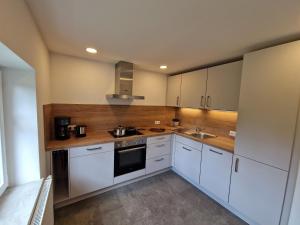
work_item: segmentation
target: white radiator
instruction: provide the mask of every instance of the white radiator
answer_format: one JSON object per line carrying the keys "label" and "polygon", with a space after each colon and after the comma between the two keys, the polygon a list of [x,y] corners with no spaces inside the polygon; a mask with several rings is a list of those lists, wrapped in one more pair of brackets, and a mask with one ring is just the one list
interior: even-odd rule
{"label": "white radiator", "polygon": [[44,180],[37,202],[36,207],[34,211],[30,225],[54,225],[53,201],[52,177],[50,175],[48,178]]}

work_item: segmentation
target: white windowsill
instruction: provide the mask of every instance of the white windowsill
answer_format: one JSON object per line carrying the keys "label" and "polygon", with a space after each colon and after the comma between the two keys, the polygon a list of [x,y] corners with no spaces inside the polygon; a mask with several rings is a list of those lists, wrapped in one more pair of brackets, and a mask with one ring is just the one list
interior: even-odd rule
{"label": "white windowsill", "polygon": [[28,225],[34,210],[36,203],[43,181],[43,179],[36,181],[32,182],[22,185],[14,187],[9,187],[3,194],[0,198],[0,225]]}

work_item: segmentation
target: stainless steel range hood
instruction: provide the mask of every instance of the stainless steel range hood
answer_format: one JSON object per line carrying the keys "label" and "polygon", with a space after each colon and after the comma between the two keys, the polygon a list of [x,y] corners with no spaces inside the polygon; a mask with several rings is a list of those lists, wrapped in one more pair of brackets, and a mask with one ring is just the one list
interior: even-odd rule
{"label": "stainless steel range hood", "polygon": [[115,92],[116,93],[107,95],[108,98],[121,99],[145,99],[145,97],[143,96],[134,96],[132,95],[133,83],[133,73],[134,69],[133,68],[133,64],[128,62],[120,61],[115,66]]}

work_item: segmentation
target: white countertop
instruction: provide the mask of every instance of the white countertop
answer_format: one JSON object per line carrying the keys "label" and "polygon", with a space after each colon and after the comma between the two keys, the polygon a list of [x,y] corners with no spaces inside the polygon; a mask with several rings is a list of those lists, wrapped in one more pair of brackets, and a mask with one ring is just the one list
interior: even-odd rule
{"label": "white countertop", "polygon": [[8,188],[3,194],[0,198],[0,225],[28,225],[32,216],[41,187],[43,183],[43,179],[36,181],[32,182],[22,185]]}

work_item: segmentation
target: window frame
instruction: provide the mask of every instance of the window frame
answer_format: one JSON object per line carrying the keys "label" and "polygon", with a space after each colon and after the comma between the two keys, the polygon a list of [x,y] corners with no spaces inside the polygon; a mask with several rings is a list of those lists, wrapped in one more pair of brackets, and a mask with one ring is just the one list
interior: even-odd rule
{"label": "window frame", "polygon": [[1,172],[0,176],[1,176],[3,180],[2,185],[0,182],[0,196],[2,195],[8,186],[7,166],[6,159],[5,143],[4,126],[4,120],[3,101],[3,95],[2,76],[2,72],[0,67],[0,166],[2,167],[0,171]]}

